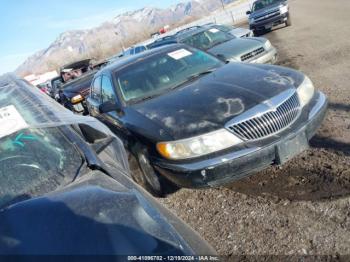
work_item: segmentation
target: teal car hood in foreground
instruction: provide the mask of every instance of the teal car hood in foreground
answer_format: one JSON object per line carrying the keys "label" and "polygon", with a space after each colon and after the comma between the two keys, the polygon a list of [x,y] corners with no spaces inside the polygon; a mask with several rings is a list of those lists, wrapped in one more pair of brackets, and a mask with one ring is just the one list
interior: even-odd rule
{"label": "teal car hood in foreground", "polygon": [[259,48],[264,47],[264,45],[267,40],[268,39],[260,38],[251,37],[247,38],[236,38],[226,42],[222,43],[211,48],[206,51],[216,56],[224,59],[230,61],[241,61],[240,58],[243,55],[253,51]]}

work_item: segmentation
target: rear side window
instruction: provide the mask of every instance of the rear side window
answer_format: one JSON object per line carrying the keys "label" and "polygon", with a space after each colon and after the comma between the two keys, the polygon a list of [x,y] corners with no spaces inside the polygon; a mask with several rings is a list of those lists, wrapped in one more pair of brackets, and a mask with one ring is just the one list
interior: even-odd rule
{"label": "rear side window", "polygon": [[103,76],[102,81],[102,87],[101,91],[102,103],[109,102],[107,101],[116,102],[116,98],[114,90],[113,85],[109,77],[107,76]]}
{"label": "rear side window", "polygon": [[94,81],[92,85],[91,92],[91,98],[95,100],[100,101],[101,99],[101,77],[97,77]]}
{"label": "rear side window", "polygon": [[136,55],[138,53],[140,53],[146,50],[147,49],[143,46],[138,46],[139,47],[136,47],[135,51]]}

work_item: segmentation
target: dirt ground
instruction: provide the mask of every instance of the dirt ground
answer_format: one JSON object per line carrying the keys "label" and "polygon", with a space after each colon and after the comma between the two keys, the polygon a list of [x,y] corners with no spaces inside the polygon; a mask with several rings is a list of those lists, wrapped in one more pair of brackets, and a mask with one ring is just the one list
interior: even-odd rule
{"label": "dirt ground", "polygon": [[265,35],[279,50],[279,64],[300,70],[308,75],[313,81],[316,87],[326,93],[329,99],[329,111],[323,125],[311,142],[311,149],[297,157],[279,169],[274,167],[223,188],[204,190],[194,190],[182,189],[160,201],[167,206],[202,235],[217,251],[221,255],[284,255],[288,254],[301,255],[307,254],[330,255],[339,255],[350,254],[350,14],[350,0],[290,0],[293,26],[286,28],[280,27]]}

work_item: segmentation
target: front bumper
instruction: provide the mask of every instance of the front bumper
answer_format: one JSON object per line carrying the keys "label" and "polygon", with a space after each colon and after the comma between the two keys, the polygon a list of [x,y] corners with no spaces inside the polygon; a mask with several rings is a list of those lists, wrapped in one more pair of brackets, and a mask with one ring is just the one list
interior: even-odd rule
{"label": "front bumper", "polygon": [[88,110],[85,99],[82,101],[76,104],[73,104],[69,101],[65,101],[67,102],[63,105],[71,111],[75,113],[82,114],[87,114]]}
{"label": "front bumper", "polygon": [[256,57],[255,57],[251,60],[246,61],[244,62],[252,63],[269,64],[275,64],[277,61],[277,50],[273,47],[272,47],[260,56]]}
{"label": "front bumper", "polygon": [[289,143],[294,138],[301,135],[306,138],[305,143],[302,147],[304,148],[308,147],[308,142],[314,135],[321,124],[325,116],[328,104],[327,99],[323,93],[317,92],[307,108],[305,108],[303,123],[298,125],[298,127],[292,126],[281,135],[280,139],[264,144],[266,145],[248,147],[238,151],[230,152],[210,158],[203,159],[192,162],[182,163],[170,163],[163,160],[155,160],[151,162],[158,172],[177,185],[182,187],[195,188],[216,187],[242,178],[264,169],[273,164],[278,164],[279,160],[278,149],[281,145]]}
{"label": "front bumper", "polygon": [[282,24],[286,22],[289,16],[289,12],[270,18],[266,19],[256,22],[250,24],[250,28],[251,30],[262,31],[269,29],[270,29],[274,26],[276,26]]}

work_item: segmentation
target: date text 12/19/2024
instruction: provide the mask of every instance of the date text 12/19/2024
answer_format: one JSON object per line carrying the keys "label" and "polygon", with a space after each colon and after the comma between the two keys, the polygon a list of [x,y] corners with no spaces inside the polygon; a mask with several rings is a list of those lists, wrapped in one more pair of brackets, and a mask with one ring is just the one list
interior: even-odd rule
{"label": "date text 12/19/2024", "polygon": [[201,256],[128,256],[128,261],[174,261],[219,261],[219,257],[217,256],[208,256],[205,255]]}

